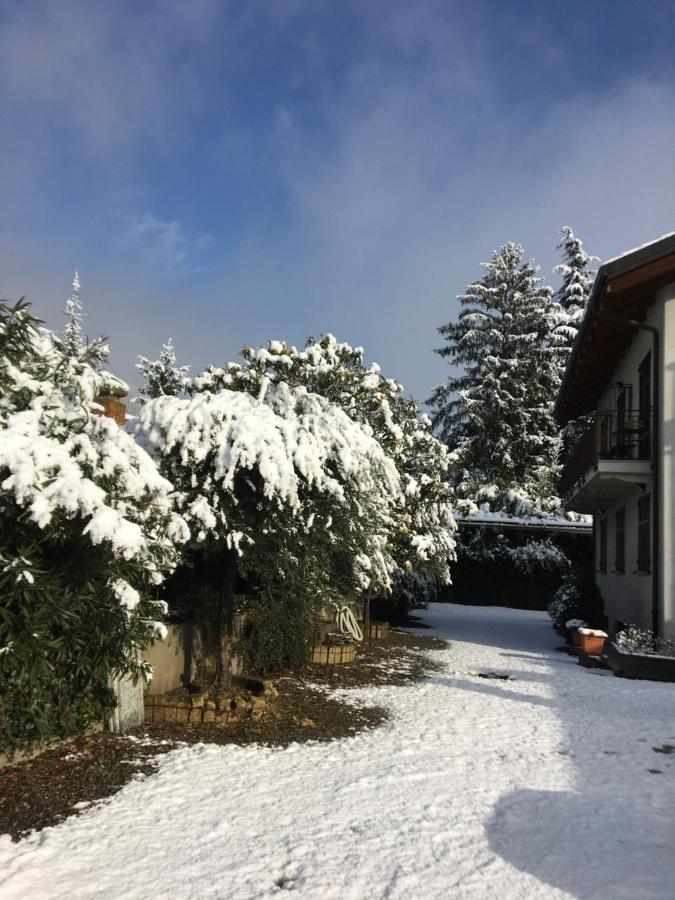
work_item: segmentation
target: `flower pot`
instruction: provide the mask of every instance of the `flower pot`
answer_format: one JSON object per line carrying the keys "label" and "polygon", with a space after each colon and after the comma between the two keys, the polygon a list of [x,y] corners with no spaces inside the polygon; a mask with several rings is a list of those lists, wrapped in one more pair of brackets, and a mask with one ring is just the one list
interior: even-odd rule
{"label": "flower pot", "polygon": [[589,656],[600,656],[603,654],[606,636],[592,635],[576,632],[580,635],[580,647],[582,652]]}

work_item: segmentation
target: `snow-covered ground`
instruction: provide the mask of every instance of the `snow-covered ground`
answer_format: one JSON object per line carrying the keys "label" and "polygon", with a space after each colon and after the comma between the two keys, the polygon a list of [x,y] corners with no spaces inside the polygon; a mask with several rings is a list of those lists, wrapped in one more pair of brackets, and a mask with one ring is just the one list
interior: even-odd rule
{"label": "snow-covered ground", "polygon": [[[675,757],[652,749],[675,743],[675,685],[628,681],[576,666],[574,660],[553,650],[556,641],[544,613],[437,605],[423,615],[451,643],[438,654],[444,669],[430,680],[405,687],[385,687],[351,692],[363,703],[388,705],[392,721],[375,731],[330,744],[293,745],[285,749],[201,746],[180,749],[161,757],[158,774],[130,784],[112,798],[59,825],[15,844],[0,838],[0,897],[5,898],[260,898],[292,894],[312,898],[537,898],[571,897],[637,900],[675,897]],[[479,672],[510,675],[509,680],[477,678]]]}

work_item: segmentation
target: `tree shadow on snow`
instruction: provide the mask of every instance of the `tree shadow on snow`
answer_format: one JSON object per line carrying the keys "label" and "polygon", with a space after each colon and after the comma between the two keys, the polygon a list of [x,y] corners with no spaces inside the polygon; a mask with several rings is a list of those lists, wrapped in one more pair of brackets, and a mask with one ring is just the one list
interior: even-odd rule
{"label": "tree shadow on snow", "polygon": [[[446,687],[453,690],[462,690],[474,693],[480,693],[490,695],[503,700],[510,700],[536,706],[552,707],[552,702],[548,699],[535,694],[530,694],[502,686],[503,682],[498,685],[482,678],[477,673],[472,677],[467,677],[463,674],[461,675],[444,677],[434,676],[426,679],[427,682],[440,687]],[[535,677],[527,678],[528,682],[544,680]],[[519,675],[518,680],[527,680]]]}
{"label": "tree shadow on snow", "polygon": [[486,827],[487,838],[494,852],[520,870],[532,874],[541,881],[577,897],[614,900],[671,900],[675,893],[675,849],[672,817],[656,817],[645,822],[644,810],[635,804],[634,794],[618,795],[608,805],[605,785],[595,791],[589,787],[583,793],[542,791],[520,789],[500,799]]}

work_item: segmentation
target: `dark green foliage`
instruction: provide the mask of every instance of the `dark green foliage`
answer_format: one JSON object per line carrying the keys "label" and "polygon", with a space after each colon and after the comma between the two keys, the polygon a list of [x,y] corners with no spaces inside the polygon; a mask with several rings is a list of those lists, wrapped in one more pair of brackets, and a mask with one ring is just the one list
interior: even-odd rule
{"label": "dark green foliage", "polygon": [[142,602],[129,618],[110,588],[110,578],[120,576],[119,564],[111,569],[109,552],[92,546],[81,534],[82,522],[63,523],[58,536],[46,536],[16,507],[3,500],[0,518],[0,646],[9,649],[0,655],[0,748],[12,749],[33,741],[79,734],[93,721],[101,721],[114,707],[114,697],[108,685],[110,675],[126,672],[141,676],[145,667],[130,662],[139,635],[145,631],[141,616],[148,613],[147,604]]}
{"label": "dark green foliage", "polygon": [[548,611],[553,623],[554,628],[562,633],[565,627],[565,623],[570,619],[581,619],[591,628],[602,629],[606,628],[607,620],[604,609],[603,599],[592,572],[579,572],[565,577],[549,606]]}
{"label": "dark green foliage", "polygon": [[285,594],[274,598],[264,595],[248,599],[241,609],[246,615],[239,643],[239,649],[244,660],[246,671],[264,674],[284,669],[302,666],[308,662],[313,638],[316,619],[316,608],[307,597],[295,597]]}

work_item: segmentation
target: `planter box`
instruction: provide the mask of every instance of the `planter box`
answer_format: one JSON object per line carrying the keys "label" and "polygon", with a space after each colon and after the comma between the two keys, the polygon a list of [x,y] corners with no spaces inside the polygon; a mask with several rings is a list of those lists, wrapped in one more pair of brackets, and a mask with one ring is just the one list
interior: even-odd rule
{"label": "planter box", "polygon": [[580,639],[580,648],[583,653],[588,656],[602,656],[604,649],[606,638],[594,635],[585,635],[578,632]]}
{"label": "planter box", "polygon": [[356,649],[354,643],[339,645],[322,645],[314,646],[312,650],[312,663],[327,665],[350,663],[354,661],[356,657]]}
{"label": "planter box", "polygon": [[373,622],[370,626],[368,636],[371,639],[387,639],[389,636],[389,624],[385,622]]}
{"label": "planter box", "polygon": [[632,653],[623,651],[612,642],[608,642],[606,652],[608,665],[617,675],[630,678],[670,682],[675,682],[675,657],[670,657]]}

